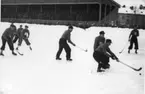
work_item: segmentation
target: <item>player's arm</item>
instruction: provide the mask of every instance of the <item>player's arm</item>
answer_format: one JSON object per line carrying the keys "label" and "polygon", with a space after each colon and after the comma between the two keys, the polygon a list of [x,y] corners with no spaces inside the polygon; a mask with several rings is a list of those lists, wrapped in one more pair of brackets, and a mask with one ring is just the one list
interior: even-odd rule
{"label": "player's arm", "polygon": [[137,36],[139,36],[139,31],[137,29]]}
{"label": "player's arm", "polygon": [[[111,55],[107,53],[106,48],[107,47],[102,47],[102,50],[105,56],[106,54],[107,57],[111,57]],[[101,45],[100,44],[100,46],[101,46]]]}
{"label": "player's arm", "polygon": [[74,46],[77,46],[71,41],[70,37],[70,33],[68,36],[68,42]]}
{"label": "player's arm", "polygon": [[29,30],[27,31],[28,35],[28,39],[30,35],[30,34]]}
{"label": "player's arm", "polygon": [[107,51],[110,55],[113,60],[115,59],[115,60],[119,61],[118,57],[109,49],[111,48],[107,48]]}
{"label": "player's arm", "polygon": [[131,33],[129,35],[129,41],[130,41],[133,31],[131,31]]}
{"label": "player's arm", "polygon": [[97,47],[96,48],[97,44],[98,38],[95,38],[94,45],[94,52],[95,50]]}
{"label": "player's arm", "polygon": [[12,40],[13,40],[16,35],[17,35],[17,31],[15,29],[13,32],[12,30],[10,36]]}

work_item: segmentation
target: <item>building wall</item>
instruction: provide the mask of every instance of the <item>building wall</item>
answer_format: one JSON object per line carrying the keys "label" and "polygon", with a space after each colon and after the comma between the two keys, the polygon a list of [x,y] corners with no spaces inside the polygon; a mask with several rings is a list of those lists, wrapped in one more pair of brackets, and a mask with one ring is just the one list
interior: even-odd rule
{"label": "building wall", "polygon": [[131,28],[135,26],[135,25],[139,27],[140,28],[145,28],[145,15],[133,14],[127,14],[119,13],[118,18],[118,25],[122,27],[131,27]]}
{"label": "building wall", "polygon": [[93,3],[98,2],[98,3],[104,0],[1,0],[1,1],[3,5],[10,4],[20,5],[21,4],[71,4],[76,3],[74,4],[85,3]]}
{"label": "building wall", "polygon": [[97,4],[93,4],[89,5],[85,4],[75,4],[77,5],[73,4],[74,5],[68,4],[64,4],[66,5],[60,4],[62,5],[2,5],[2,18],[20,18],[37,19],[54,20],[62,20],[85,21],[98,21],[99,19],[99,5]]}
{"label": "building wall", "polygon": [[[74,22],[74,21],[78,22],[83,21],[88,23],[99,24],[100,26],[101,21],[104,21],[105,19],[105,22],[111,24],[109,23],[115,20],[113,19],[116,19],[119,6],[111,0],[108,1],[104,0],[89,0],[90,1],[88,2],[84,2],[84,0],[73,0],[69,0],[69,2],[65,3],[63,1],[67,1],[65,0],[55,0],[57,3],[54,4],[50,2],[47,5],[47,0],[45,4],[40,4],[43,2],[40,3],[40,0],[36,0],[36,3],[32,2],[28,4],[24,4],[27,2],[24,0],[14,0],[10,2],[10,0],[2,0],[3,4],[2,5],[2,21],[6,21],[8,19],[16,21],[21,21],[22,19],[29,20],[33,20],[33,22],[36,20],[44,20],[41,22],[47,22],[51,20],[62,21]],[[12,3],[15,1],[17,3]],[[18,1],[22,1],[21,3]],[[85,1],[89,1],[87,0],[85,0]],[[33,1],[35,0],[31,0]],[[62,1],[61,3],[60,2],[61,1]],[[39,4],[37,4],[38,2]],[[58,2],[59,1],[59,4]],[[81,2],[78,2],[79,1]],[[24,23],[24,20],[23,21]],[[48,21],[45,21],[46,20]]]}
{"label": "building wall", "polygon": [[[100,13],[101,13],[101,19],[103,19],[110,13],[114,10],[115,6],[110,6],[109,8],[111,9],[107,10],[108,7],[107,6],[105,11],[103,11],[103,4],[102,7],[102,11],[100,12],[100,5],[98,4],[59,4],[61,5],[57,4],[59,5],[2,5],[2,18],[20,18],[37,19],[54,20],[63,20],[80,21],[99,21],[100,17]],[[118,12],[116,11],[115,11],[116,13]]]}
{"label": "building wall", "polygon": [[104,26],[117,26],[118,12],[118,8],[114,8],[109,14],[105,14],[107,15],[98,23]]}

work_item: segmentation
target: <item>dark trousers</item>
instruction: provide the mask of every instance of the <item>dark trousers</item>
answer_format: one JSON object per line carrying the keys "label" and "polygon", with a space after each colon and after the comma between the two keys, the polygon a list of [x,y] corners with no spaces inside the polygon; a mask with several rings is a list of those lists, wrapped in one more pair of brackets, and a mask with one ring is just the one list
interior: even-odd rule
{"label": "dark trousers", "polygon": [[131,39],[129,48],[127,49],[132,49],[133,47],[133,43],[135,45],[134,49],[136,49],[137,51],[138,47],[138,42],[137,38],[135,39]]}
{"label": "dark trousers", "polygon": [[62,51],[64,49],[66,53],[66,59],[70,59],[71,55],[71,50],[68,44],[67,45],[67,40],[65,39],[60,39],[59,42],[59,49],[56,55],[56,58],[59,58]]}
{"label": "dark trousers", "polygon": [[11,38],[10,37],[4,38],[2,35],[2,43],[1,50],[5,50],[6,41],[8,43],[10,50],[12,50],[13,52],[14,48],[13,43]]}
{"label": "dark trousers", "polygon": [[99,68],[104,68],[109,65],[109,57],[108,57],[100,52],[94,51],[93,56],[94,59],[96,59],[94,60],[98,62],[98,68],[101,69]]}
{"label": "dark trousers", "polygon": [[31,44],[28,39],[29,38],[19,38],[18,42],[18,46],[22,46],[21,45],[23,41],[24,40],[27,45],[30,45]]}

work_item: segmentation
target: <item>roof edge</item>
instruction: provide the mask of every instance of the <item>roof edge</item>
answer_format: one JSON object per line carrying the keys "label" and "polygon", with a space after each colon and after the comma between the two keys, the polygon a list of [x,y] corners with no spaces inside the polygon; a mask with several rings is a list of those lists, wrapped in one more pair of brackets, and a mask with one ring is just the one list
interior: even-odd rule
{"label": "roof edge", "polygon": [[112,1],[114,3],[120,8],[122,6],[120,4],[113,0],[109,0]]}

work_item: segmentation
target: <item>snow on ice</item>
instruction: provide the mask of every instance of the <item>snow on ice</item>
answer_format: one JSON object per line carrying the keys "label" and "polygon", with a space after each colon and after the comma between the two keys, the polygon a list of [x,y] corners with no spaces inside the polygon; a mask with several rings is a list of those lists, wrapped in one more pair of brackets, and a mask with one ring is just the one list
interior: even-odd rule
{"label": "snow on ice", "polygon": [[[56,25],[58,26],[50,25],[41,25],[22,23],[23,26],[28,24],[30,32],[30,41],[32,44],[33,51],[29,51],[29,49],[23,41],[20,51],[24,53],[24,56],[12,56],[7,44],[4,52],[5,56],[0,58],[0,94],[144,94],[144,78],[145,46],[145,42],[144,44],[145,39],[144,34],[145,36],[145,30],[139,29],[140,35],[138,39],[139,41],[139,49],[138,54],[134,54],[134,48],[129,55],[127,52],[128,44],[128,37],[131,30],[127,28],[121,29],[123,28],[99,27],[92,27],[85,30],[75,27],[72,33],[71,40],[77,45],[85,49],[88,49],[88,52],[85,52],[77,48],[70,45],[72,52],[72,57],[73,61],[68,63],[65,59],[65,52],[63,51],[61,55],[62,61],[56,61],[55,56],[58,49],[58,43],[59,39],[62,34],[67,28],[66,26]],[[131,69],[117,62],[110,59],[110,63],[111,67],[110,69],[103,73],[96,73],[97,64],[92,57],[94,40],[101,30],[104,30],[106,34],[105,35],[106,38],[111,38],[113,42],[110,47],[114,53],[118,56],[121,61],[136,68],[143,67],[143,69],[139,72],[134,71]],[[0,25],[0,37],[4,31],[11,23],[1,22]],[[121,50],[127,43],[127,45],[123,53],[119,54]],[[19,27],[20,23],[15,23],[16,26]],[[0,41],[0,47],[2,42]],[[17,44],[16,42],[15,46],[16,48]],[[141,73],[141,75],[138,74]]]}

